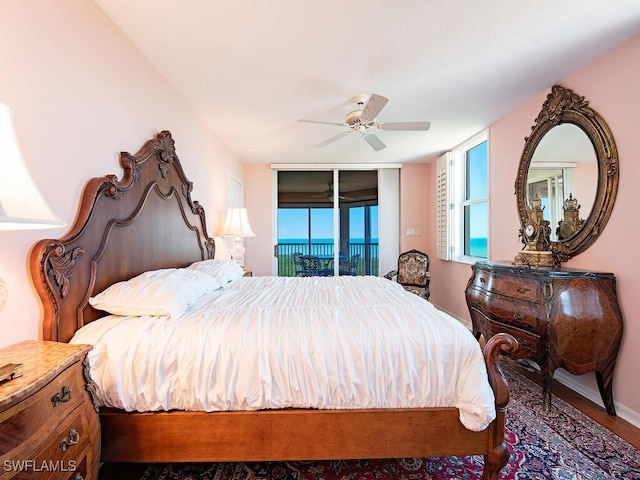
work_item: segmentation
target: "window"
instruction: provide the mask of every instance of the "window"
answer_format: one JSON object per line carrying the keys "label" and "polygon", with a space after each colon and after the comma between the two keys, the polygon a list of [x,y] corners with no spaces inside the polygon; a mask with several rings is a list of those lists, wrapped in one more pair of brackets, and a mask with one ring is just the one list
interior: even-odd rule
{"label": "window", "polygon": [[488,258],[488,143],[486,131],[475,136],[441,157],[437,163],[437,250],[438,258],[449,260],[472,261],[476,258]]}

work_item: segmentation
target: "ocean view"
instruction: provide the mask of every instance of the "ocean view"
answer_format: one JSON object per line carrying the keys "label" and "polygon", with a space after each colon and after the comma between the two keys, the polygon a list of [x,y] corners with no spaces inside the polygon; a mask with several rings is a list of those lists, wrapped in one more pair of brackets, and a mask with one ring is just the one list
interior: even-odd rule
{"label": "ocean view", "polygon": [[[277,243],[284,244],[308,244],[308,239],[304,238],[279,238]],[[330,238],[316,238],[311,240],[311,244],[333,244],[334,239]],[[364,238],[351,238],[349,243],[364,243]],[[378,243],[378,238],[371,238],[371,243]]]}
{"label": "ocean view", "polygon": [[[279,254],[284,255],[291,254],[295,252],[299,252],[305,254],[333,254],[333,244],[334,240],[330,238],[317,238],[311,240],[311,249],[309,250],[309,244],[308,239],[298,238],[281,238],[278,240],[279,248]],[[472,238],[470,241],[470,247],[468,255],[481,258],[488,258],[488,245],[487,238]],[[364,238],[350,238],[351,249],[351,254],[356,253],[361,253],[364,246]],[[372,255],[377,257],[378,238],[372,238],[370,244],[373,248]]]}
{"label": "ocean view", "polygon": [[488,245],[487,238],[471,238],[470,241],[470,253],[469,251],[470,256],[480,257],[484,258],[488,258]]}

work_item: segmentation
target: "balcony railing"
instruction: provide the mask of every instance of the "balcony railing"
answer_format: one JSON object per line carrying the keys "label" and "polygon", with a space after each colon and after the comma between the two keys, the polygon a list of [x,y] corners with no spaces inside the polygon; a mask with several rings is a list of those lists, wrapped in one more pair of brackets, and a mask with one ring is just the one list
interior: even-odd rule
{"label": "balcony railing", "polygon": [[[278,267],[278,276],[296,276],[296,272],[293,260],[293,254],[298,252],[304,255],[311,255],[334,256],[334,243],[280,243],[277,245]],[[379,247],[378,243],[349,242],[348,245],[348,257],[350,258],[359,254],[361,259],[356,268],[355,273],[358,275],[378,275],[379,265]]]}

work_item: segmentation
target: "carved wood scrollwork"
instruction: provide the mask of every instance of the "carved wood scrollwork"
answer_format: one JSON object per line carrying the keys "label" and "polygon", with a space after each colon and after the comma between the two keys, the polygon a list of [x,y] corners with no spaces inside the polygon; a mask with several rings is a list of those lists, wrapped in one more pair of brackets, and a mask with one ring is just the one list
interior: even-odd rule
{"label": "carved wood scrollwork", "polygon": [[97,395],[97,387],[91,378],[90,373],[90,365],[89,361],[88,356],[85,356],[82,363],[83,367],[83,374],[86,384],[86,389],[89,394],[93,404],[94,410],[99,413],[99,408],[96,401]]}
{"label": "carved wood scrollwork", "polygon": [[[121,199],[124,193],[123,189],[120,186],[116,176],[114,175],[107,175],[108,182],[105,189],[105,195],[113,199],[117,200]],[[136,172],[135,168],[130,171],[132,171],[132,178],[136,181]],[[139,181],[139,174],[138,177]]]}
{"label": "carved wood scrollwork", "polygon": [[208,238],[205,242],[205,247],[207,252],[208,258],[214,258],[215,252],[215,240],[212,238]]}
{"label": "carved wood scrollwork", "polygon": [[63,246],[58,246],[52,253],[48,260],[50,267],[48,274],[53,277],[56,283],[60,288],[60,295],[63,299],[67,296],[69,289],[69,284],[72,274],[72,270],[79,256],[85,253],[81,248],[77,247],[70,251],[65,253]]}
{"label": "carved wood scrollwork", "polygon": [[597,189],[592,210],[589,216],[571,236],[551,242],[550,249],[552,253],[554,266],[557,266],[585,250],[594,243],[604,228],[611,214],[617,193],[619,172],[619,168],[617,148],[612,134],[606,122],[589,104],[583,97],[560,85],[554,85],[548,95],[537,117],[530,136],[526,137],[515,183],[515,193],[517,197],[517,207],[522,229],[527,221],[527,179],[534,151],[546,133],[555,126],[564,123],[571,123],[580,128],[589,138],[595,150],[598,167],[598,176]]}
{"label": "carved wood scrollwork", "polygon": [[134,183],[140,182],[142,173],[142,168],[140,164],[136,160],[134,156],[127,152],[123,152],[121,155],[121,164],[126,170],[126,168],[130,169],[132,178]]}
{"label": "carved wood scrollwork", "polygon": [[176,157],[175,147],[173,138],[169,135],[162,135],[162,134],[157,137],[159,154],[158,156],[159,160],[159,166],[162,177],[166,178],[169,173],[169,165],[173,164]]}

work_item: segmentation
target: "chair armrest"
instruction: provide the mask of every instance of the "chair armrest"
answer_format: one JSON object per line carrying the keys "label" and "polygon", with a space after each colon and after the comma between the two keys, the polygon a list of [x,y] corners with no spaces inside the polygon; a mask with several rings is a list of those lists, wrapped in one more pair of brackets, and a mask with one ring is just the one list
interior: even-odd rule
{"label": "chair armrest", "polygon": [[393,277],[397,275],[397,270],[393,270],[384,275],[384,278],[389,279],[387,280],[392,280]]}

